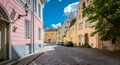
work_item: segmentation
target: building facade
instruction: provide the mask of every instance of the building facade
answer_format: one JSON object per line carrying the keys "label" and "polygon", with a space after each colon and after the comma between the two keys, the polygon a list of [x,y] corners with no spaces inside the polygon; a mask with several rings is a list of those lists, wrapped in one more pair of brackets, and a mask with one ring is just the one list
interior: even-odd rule
{"label": "building facade", "polygon": [[67,31],[66,38],[67,36],[67,42],[72,42],[74,46],[77,46],[77,40],[76,36],[77,38],[77,33],[76,22],[76,18],[72,20],[68,30]]}
{"label": "building facade", "polygon": [[57,43],[62,42],[62,38],[61,34],[62,32],[61,28],[59,28],[57,32]]}
{"label": "building facade", "polygon": [[41,48],[43,43],[44,43],[43,38],[43,15],[42,17],[43,13],[43,9],[45,1],[43,0],[0,0],[0,60],[13,60],[21,58],[29,54],[33,53]]}
{"label": "building facade", "polygon": [[76,19],[77,21],[77,44],[79,44],[81,46],[85,45],[89,45],[94,48],[98,48],[99,44],[98,46],[99,42],[98,43],[99,38],[97,33],[96,35],[91,37],[91,33],[95,31],[95,29],[90,27],[95,23],[89,23],[91,22],[87,20],[88,18],[89,17],[85,16],[85,12],[84,14],[83,9],[89,5],[90,1],[91,0],[80,0],[80,2],[78,6],[77,15]]}
{"label": "building facade", "polygon": [[77,44],[81,46],[88,45],[93,48],[96,48],[110,50],[114,50],[119,49],[119,44],[112,44],[112,41],[111,40],[107,41],[104,41],[100,40],[100,37],[98,33],[93,36],[91,36],[91,33],[95,31],[95,28],[91,27],[94,25],[95,25],[95,24],[97,21],[93,23],[92,23],[86,19],[88,19],[87,15],[86,17],[85,14],[83,10],[85,7],[89,6],[90,2],[90,0],[80,0],[80,2],[78,6],[77,13],[76,22],[77,20]]}
{"label": "building facade", "polygon": [[66,33],[69,28],[70,25],[72,20],[74,19],[74,15],[73,17],[72,12],[63,24],[62,23],[61,30],[62,30],[61,34],[62,38],[62,42],[66,42],[67,41],[66,38]]}
{"label": "building facade", "polygon": [[57,41],[57,33],[58,29],[52,28],[48,29],[45,30],[45,35],[44,39],[45,43],[54,43],[54,45]]}

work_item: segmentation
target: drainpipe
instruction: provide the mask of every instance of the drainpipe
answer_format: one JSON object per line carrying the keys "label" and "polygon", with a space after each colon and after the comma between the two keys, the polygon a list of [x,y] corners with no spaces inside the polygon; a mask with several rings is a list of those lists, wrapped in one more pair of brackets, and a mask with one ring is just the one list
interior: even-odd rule
{"label": "drainpipe", "polygon": [[33,33],[33,54],[35,52],[34,47],[35,46],[34,43],[34,5],[35,1],[33,0],[33,10],[32,15],[33,19],[32,23],[33,21],[33,31],[32,29]]}

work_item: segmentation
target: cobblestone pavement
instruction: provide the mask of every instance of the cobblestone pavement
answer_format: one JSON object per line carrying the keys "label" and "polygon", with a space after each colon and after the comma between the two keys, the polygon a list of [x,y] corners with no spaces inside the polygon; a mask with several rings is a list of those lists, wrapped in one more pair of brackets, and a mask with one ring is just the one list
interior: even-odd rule
{"label": "cobblestone pavement", "polygon": [[68,47],[53,45],[49,45],[51,46],[45,46],[47,47],[43,50],[45,51],[44,54],[43,54],[37,58],[31,63],[29,64],[32,65],[120,65],[120,53],[115,53],[107,51],[99,50],[95,49],[83,48],[77,47],[79,48],[72,47]]}

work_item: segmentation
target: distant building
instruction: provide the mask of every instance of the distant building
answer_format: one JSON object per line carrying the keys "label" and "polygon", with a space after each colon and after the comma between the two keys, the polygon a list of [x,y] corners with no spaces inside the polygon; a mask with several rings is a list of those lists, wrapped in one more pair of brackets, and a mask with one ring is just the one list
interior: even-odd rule
{"label": "distant building", "polygon": [[61,36],[62,31],[60,27],[57,32],[57,43],[62,42],[62,34]]}
{"label": "distant building", "polygon": [[72,20],[68,30],[67,29],[66,39],[67,37],[67,42],[72,42],[74,46],[77,46],[76,42],[77,44],[77,37],[76,39],[77,35],[76,22],[76,18]]}
{"label": "distant building", "polygon": [[49,28],[51,29],[46,29],[45,32],[44,42],[47,43],[56,43],[57,41],[57,33],[58,29],[54,28]]}
{"label": "distant building", "polygon": [[72,12],[63,24],[62,23],[61,30],[62,30],[61,34],[62,38],[62,42],[65,42],[66,40],[66,33],[69,28],[70,25],[72,20],[74,19],[74,15],[73,17]]}
{"label": "distant building", "polygon": [[43,25],[43,9],[45,1],[46,0],[0,0],[0,60],[13,60],[18,59],[24,57],[29,54],[33,53],[41,48],[43,43],[44,43],[43,38],[43,30],[44,32]]}

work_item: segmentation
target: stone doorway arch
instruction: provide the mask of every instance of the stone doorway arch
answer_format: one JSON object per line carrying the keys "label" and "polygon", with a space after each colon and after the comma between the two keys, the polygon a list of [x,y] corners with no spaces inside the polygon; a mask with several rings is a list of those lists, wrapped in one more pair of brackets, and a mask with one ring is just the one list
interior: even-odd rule
{"label": "stone doorway arch", "polygon": [[6,14],[8,14],[7,11],[4,6],[0,3],[0,60],[5,60],[9,59],[9,56],[10,52],[9,54],[10,50],[9,52],[10,48],[9,37],[9,16]]}

